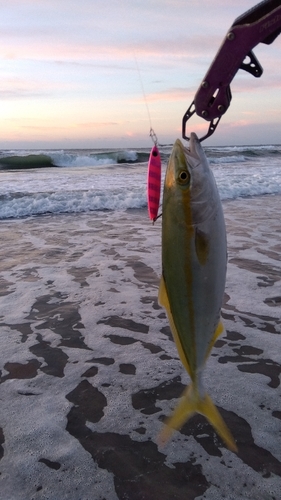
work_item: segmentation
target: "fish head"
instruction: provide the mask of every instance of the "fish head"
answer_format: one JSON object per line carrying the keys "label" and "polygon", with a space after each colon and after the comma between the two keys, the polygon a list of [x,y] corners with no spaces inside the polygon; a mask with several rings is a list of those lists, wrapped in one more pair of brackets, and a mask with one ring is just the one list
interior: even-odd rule
{"label": "fish head", "polygon": [[218,200],[218,194],[214,178],[209,166],[206,156],[200,142],[195,133],[191,133],[189,147],[185,147],[181,141],[177,139],[173,147],[167,168],[164,189],[164,193],[168,199],[171,195],[177,201],[177,205],[182,205],[188,208],[189,218],[189,222],[192,226],[203,222],[211,216],[216,207]]}
{"label": "fish head", "polygon": [[182,190],[189,190],[191,177],[190,166],[186,159],[185,153],[185,149],[181,141],[177,139],[173,147],[170,157],[166,173],[165,184],[165,188],[176,191],[178,187]]}

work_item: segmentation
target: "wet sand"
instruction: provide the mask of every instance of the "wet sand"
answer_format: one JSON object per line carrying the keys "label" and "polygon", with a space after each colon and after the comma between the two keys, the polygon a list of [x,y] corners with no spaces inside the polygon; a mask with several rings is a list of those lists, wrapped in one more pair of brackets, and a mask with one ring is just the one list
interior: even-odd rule
{"label": "wet sand", "polygon": [[205,385],[237,441],[238,455],[227,450],[205,419],[197,414],[172,439],[165,448],[159,449],[156,438],[164,418],[170,415],[189,378],[179,360],[164,311],[158,304],[157,298],[161,264],[161,220],[152,227],[145,210],[122,213],[94,212],[89,214],[45,216],[0,222],[0,490],[3,500],[49,499],[54,500],[170,500],[174,499],[281,500],[281,397],[280,384],[281,362],[281,196],[266,196],[225,202],[224,207],[228,238],[228,273],[222,314],[225,330],[214,347],[205,371]]}

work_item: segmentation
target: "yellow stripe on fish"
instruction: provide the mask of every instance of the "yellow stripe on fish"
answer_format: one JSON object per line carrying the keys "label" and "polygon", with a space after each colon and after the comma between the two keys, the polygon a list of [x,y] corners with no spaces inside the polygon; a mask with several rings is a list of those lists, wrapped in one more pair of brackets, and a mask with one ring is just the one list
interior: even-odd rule
{"label": "yellow stripe on fish", "polygon": [[194,413],[201,413],[208,419],[229,448],[234,451],[238,451],[235,442],[218,411],[203,388],[201,380],[204,365],[217,338],[224,329],[220,319],[220,313],[225,285],[227,258],[226,231],[221,203],[215,181],[200,143],[195,134],[191,134],[189,149],[185,148],[179,139],[175,142],[167,168],[164,187],[162,214],[162,267],[163,271],[159,291],[159,304],[165,307],[173,335],[181,360],[191,379],[191,384],[184,393],[181,401],[160,436],[161,442],[166,442],[173,430],[181,427],[186,420]]}

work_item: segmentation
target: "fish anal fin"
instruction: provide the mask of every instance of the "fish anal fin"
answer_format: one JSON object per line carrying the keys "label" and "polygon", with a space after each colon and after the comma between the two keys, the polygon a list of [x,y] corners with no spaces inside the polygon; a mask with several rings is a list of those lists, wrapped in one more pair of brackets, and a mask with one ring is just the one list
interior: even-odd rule
{"label": "fish anal fin", "polygon": [[222,334],[224,330],[224,326],[221,320],[220,320],[216,329],[210,342],[206,355],[205,360],[207,360],[214,345],[219,336]]}
{"label": "fish anal fin", "polygon": [[209,396],[206,393],[202,398],[193,384],[184,391],[183,396],[171,417],[166,422],[158,438],[159,445],[164,446],[170,438],[175,430],[180,429],[185,422],[195,413],[199,413],[205,416],[210,423],[229,449],[234,452],[237,452],[237,446],[229,430],[216,407]]}
{"label": "fish anal fin", "polygon": [[166,308],[166,310],[171,308],[170,307],[169,300],[167,294],[166,287],[163,276],[161,276],[159,287],[158,296],[158,301],[159,305]]}
{"label": "fish anal fin", "polygon": [[165,307],[173,336],[180,358],[183,365],[192,379],[192,375],[190,367],[182,346],[173,318],[168,297],[165,282],[162,275],[160,282],[159,288],[158,299],[159,305]]}

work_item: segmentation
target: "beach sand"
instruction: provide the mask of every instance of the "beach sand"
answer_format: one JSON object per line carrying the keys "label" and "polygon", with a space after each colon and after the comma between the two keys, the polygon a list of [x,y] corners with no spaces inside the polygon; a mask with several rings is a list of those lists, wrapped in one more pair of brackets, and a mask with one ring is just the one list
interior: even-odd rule
{"label": "beach sand", "polygon": [[189,379],[178,357],[165,313],[157,301],[159,279],[161,272],[161,219],[153,226],[148,219],[146,210],[122,212],[93,212],[88,214],[45,216],[0,222],[0,463],[0,496],[2,500],[150,500],[195,499],[260,500],[281,499],[281,397],[280,384],[281,360],[281,196],[264,196],[223,203],[228,235],[228,273],[222,314],[225,330],[214,347],[205,370],[205,386],[237,441],[238,454],[228,451],[203,417],[196,415],[161,450],[156,439],[165,417],[170,415]]}

